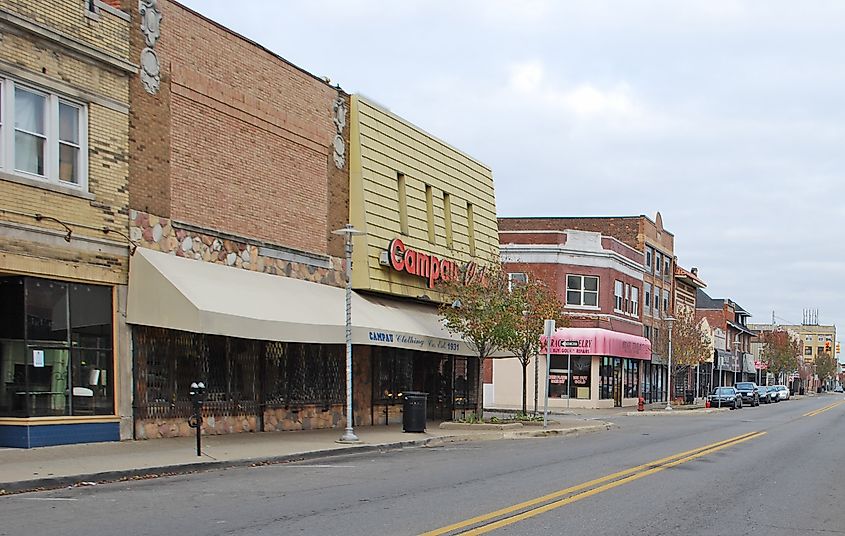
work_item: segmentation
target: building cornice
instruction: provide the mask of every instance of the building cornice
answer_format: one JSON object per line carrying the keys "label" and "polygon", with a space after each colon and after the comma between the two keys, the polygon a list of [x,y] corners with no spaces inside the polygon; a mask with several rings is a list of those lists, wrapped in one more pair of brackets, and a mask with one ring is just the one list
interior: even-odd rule
{"label": "building cornice", "polygon": [[[507,244],[500,246],[500,254],[504,262],[514,262],[567,265],[583,265],[604,268],[616,269],[641,281],[645,272],[645,267],[613,251],[602,251],[578,249],[554,244]],[[605,261],[604,265],[600,263],[585,264],[576,259],[571,262],[562,261],[561,256],[571,256],[586,260],[587,259]],[[611,266],[610,263],[616,263],[620,266]]]}
{"label": "building cornice", "polygon": [[5,26],[20,30],[57,45],[84,58],[110,67],[127,74],[135,74],[138,70],[138,66],[118,56],[94,47],[80,40],[51,28],[41,23],[22,17],[4,8],[0,8],[0,27]]}

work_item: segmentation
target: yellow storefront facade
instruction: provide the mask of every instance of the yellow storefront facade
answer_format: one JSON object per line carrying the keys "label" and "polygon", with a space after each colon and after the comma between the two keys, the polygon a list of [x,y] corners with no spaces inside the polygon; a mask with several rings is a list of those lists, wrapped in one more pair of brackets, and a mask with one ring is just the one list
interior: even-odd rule
{"label": "yellow storefront facade", "polygon": [[435,419],[448,419],[475,406],[478,364],[467,344],[443,328],[436,308],[446,299],[437,289],[439,281],[499,258],[493,177],[490,168],[378,105],[355,94],[350,99],[350,171],[349,222],[364,234],[354,238],[352,281],[354,291],[363,299],[419,319],[420,329],[405,331],[387,314],[379,322],[380,328],[369,332],[369,344],[354,348],[356,379],[356,406],[370,409],[369,416],[356,413],[356,417],[377,425],[397,421],[404,391],[428,392],[428,416]]}

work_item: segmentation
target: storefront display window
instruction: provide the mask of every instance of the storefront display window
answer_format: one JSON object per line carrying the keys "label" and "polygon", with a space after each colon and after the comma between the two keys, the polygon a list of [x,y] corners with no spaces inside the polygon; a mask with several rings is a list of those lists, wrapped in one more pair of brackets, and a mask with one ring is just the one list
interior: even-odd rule
{"label": "storefront display window", "polygon": [[191,382],[202,381],[207,385],[206,406],[213,415],[241,412],[259,414],[262,407],[298,408],[307,405],[317,405],[326,408],[343,402],[345,394],[343,371],[344,349],[342,345],[322,345],[253,340],[140,326],[132,328],[136,363],[136,406],[139,419],[188,417],[191,411],[189,391]]}
{"label": "storefront display window", "polygon": [[624,359],[625,365],[624,364],[625,375],[625,398],[635,398],[639,396],[639,361],[631,359]]}
{"label": "storefront display window", "polygon": [[114,415],[113,370],[113,326],[112,291],[111,287],[68,283],[28,277],[1,277],[0,282],[0,407],[0,417],[29,417],[79,415]]}
{"label": "storefront display window", "polygon": [[[572,382],[569,388],[569,396],[574,399],[590,399],[591,365],[591,356],[571,356]],[[549,393],[549,398],[565,398],[567,389],[567,355],[553,355],[550,362]]]}
{"label": "storefront display window", "polygon": [[602,357],[600,367],[600,399],[614,399],[618,398],[616,395],[617,390],[621,388],[621,378],[619,373],[621,372],[621,364],[622,358]]}

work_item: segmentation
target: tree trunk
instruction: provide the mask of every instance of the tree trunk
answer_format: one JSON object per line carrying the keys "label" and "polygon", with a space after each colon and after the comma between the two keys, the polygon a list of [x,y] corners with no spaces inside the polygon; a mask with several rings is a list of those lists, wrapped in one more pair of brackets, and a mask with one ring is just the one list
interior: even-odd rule
{"label": "tree trunk", "polygon": [[478,361],[477,386],[477,395],[476,414],[479,419],[483,418],[483,387],[484,359],[479,356]]}
{"label": "tree trunk", "polygon": [[527,416],[527,367],[528,365],[524,359],[521,361],[522,367],[522,414]]}
{"label": "tree trunk", "polygon": [[534,370],[534,415],[537,416],[538,414],[538,406],[539,376],[539,372],[538,368],[539,364],[539,356],[535,356],[535,360],[534,361],[535,365]]}

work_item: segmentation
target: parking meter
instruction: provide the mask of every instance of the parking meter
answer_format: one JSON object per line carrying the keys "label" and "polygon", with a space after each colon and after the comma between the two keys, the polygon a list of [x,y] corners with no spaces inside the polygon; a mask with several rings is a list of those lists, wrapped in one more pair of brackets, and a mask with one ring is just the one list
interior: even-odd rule
{"label": "parking meter", "polygon": [[189,394],[191,398],[193,406],[193,413],[189,419],[189,426],[196,429],[196,450],[197,456],[201,456],[201,435],[203,418],[202,413],[202,408],[205,396],[205,387],[204,383],[200,381],[191,383]]}

